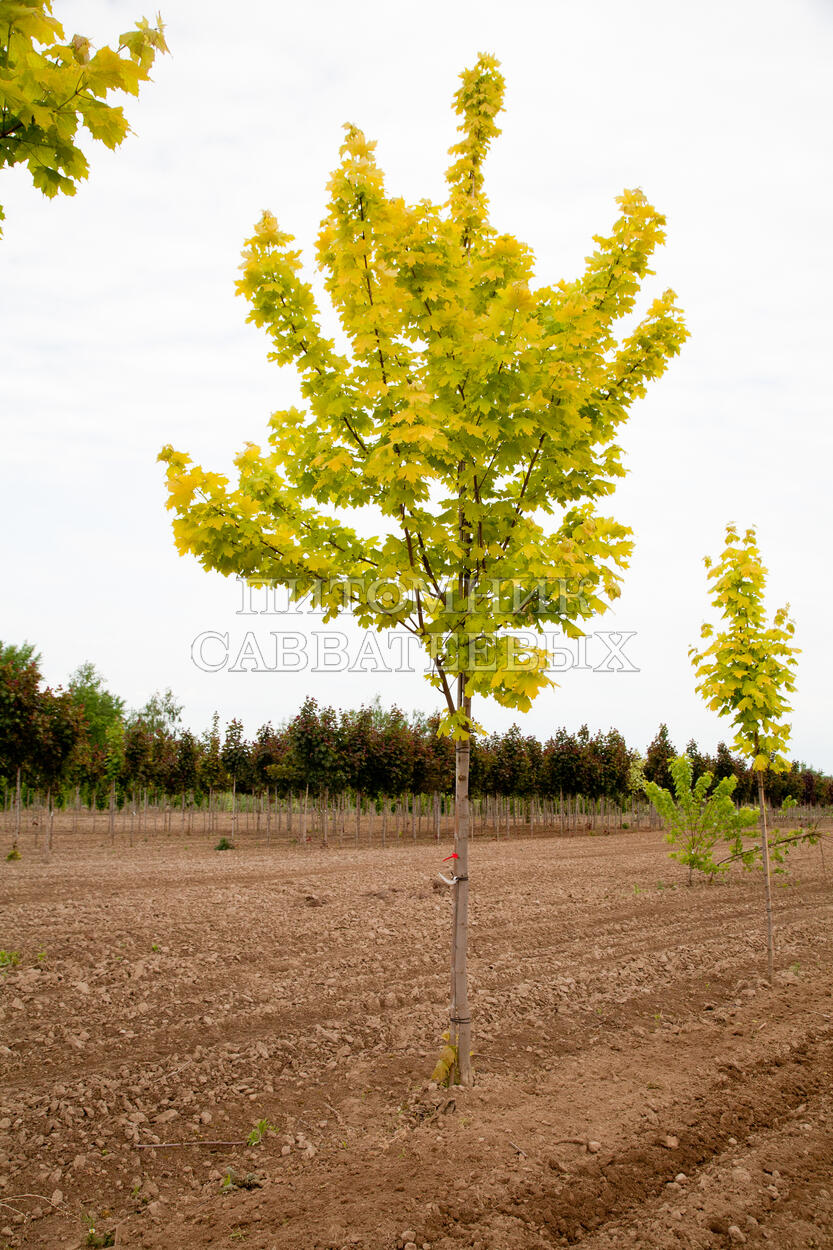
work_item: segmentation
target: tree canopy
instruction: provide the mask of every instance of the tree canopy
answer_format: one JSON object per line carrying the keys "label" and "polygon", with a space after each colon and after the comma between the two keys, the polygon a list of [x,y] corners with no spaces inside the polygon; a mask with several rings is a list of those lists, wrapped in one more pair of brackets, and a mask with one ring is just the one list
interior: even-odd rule
{"label": "tree canopy", "polygon": [[113,734],[120,734],[124,716],[125,701],[106,689],[103,676],[90,661],[81,664],[70,676],[68,690],[73,702],[82,710],[92,745],[104,749]]}
{"label": "tree canopy", "polygon": [[[66,43],[64,29],[52,13],[52,0],[0,0],[0,168],[26,163],[34,185],[47,196],[74,195],[79,181],[89,176],[88,160],[78,143],[79,130],[86,129],[91,138],[114,150],[130,131],[122,106],[108,104],[108,96],[115,91],[138,95],[140,82],[148,80],[156,55],[168,51],[160,15],[153,26],[143,17],[133,29],[120,35],[117,47],[94,47],[89,38],[76,34]],[[0,221],[5,216],[0,205]]]}
{"label": "tree canopy", "polygon": [[[388,195],[372,144],[356,126],[348,124],[317,245],[317,261],[346,337],[346,352],[324,335],[311,285],[302,274],[300,255],[271,212],[264,212],[245,248],[238,290],[250,303],[249,320],[268,331],[274,362],[296,366],[307,407],[273,414],[266,449],[249,442],[237,457],[238,483],[204,470],[170,446],[163,450],[178,549],[195,554],[208,569],[291,585],[300,596],[315,590],[330,615],[347,607],[364,626],[405,628],[422,641],[434,663],[433,681],[446,697],[445,726],[464,736],[471,724],[453,689],[453,677],[463,673],[467,698],[477,692],[524,711],[547,678],[547,655],[519,631],[555,624],[571,634],[615,594],[632,545],[627,529],[597,510],[624,470],[615,437],[630,404],[678,351],[687,334],[672,290],[655,298],[636,328],[619,340],[616,325],[632,311],[652,253],[664,238],[664,220],[638,189],[623,192],[613,229],[601,235],[581,277],[536,287],[531,249],[490,225],[483,185],[483,165],[502,104],[504,84],[496,59],[481,54],[454,97],[461,138],[453,148],[445,206]],[[375,537],[346,524],[347,513],[372,506],[377,512]]]}
{"label": "tree canopy", "polygon": [[789,766],[783,756],[789,741],[790,725],[784,720],[790,709],[788,696],[795,688],[795,670],[798,652],[792,641],[796,629],[787,605],[776,610],[772,622],[767,624],[764,600],[767,571],[762,562],[754,528],[747,529],[742,538],[733,525],[726,526],[725,548],[715,565],[708,556],[704,559],[712,586],[712,603],[725,623],[721,629],[707,623],[702,626],[701,637],[710,644],[701,650],[693,647],[688,651],[698,679],[697,689],[711,709],[730,719],[735,731],[734,747],[752,760],[755,770],[780,770]]}

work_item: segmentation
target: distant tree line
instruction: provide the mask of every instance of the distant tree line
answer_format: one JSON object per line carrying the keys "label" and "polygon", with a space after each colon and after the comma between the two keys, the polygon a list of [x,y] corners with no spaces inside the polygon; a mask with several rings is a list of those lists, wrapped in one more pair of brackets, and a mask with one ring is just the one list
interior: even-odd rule
{"label": "distant tree line", "polygon": [[[141,709],[127,712],[124,701],[107,690],[102,677],[90,662],[74,671],[65,690],[45,687],[33,645],[0,644],[0,778],[6,791],[18,785],[49,791],[58,802],[80,789],[86,801],[106,805],[114,792],[119,803],[141,791],[157,796],[204,795],[234,788],[241,793],[287,793],[335,794],[348,790],[370,796],[454,791],[454,743],[437,735],[438,718],[374,705],[339,712],[308,698],[294,717],[279,728],[264,724],[251,741],[244,736],[242,722],[234,718],[221,729],[218,715],[200,736],[180,727],[181,708],[170,690],[153,695]],[[573,733],[562,727],[544,742],[514,726],[504,733],[477,737],[472,746],[471,785],[472,794],[624,800],[641,792],[644,779],[670,789],[669,761],[678,754],[663,724],[643,755],[630,747],[616,729],[591,733],[585,725]],[[788,796],[807,805],[833,805],[833,777],[794,761],[788,772],[767,776],[768,798],[776,807]],[[720,742],[714,756],[703,754],[692,740],[685,749],[696,777],[709,770],[716,778],[737,777],[736,799],[754,802],[757,782],[743,761]]]}

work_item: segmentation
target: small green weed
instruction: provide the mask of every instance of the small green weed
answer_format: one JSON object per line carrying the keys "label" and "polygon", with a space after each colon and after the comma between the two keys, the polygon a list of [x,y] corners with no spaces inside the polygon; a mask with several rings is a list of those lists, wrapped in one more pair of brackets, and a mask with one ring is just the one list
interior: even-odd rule
{"label": "small green weed", "polygon": [[260,1120],[254,1125],[247,1138],[247,1145],[252,1146],[260,1144],[265,1136],[271,1132],[276,1132],[275,1126],[271,1124],[266,1118]]}
{"label": "small green weed", "polygon": [[21,956],[19,951],[7,951],[0,948],[0,969],[4,969],[18,966],[21,961]]}
{"label": "small green weed", "polygon": [[90,1228],[87,1235],[85,1243],[87,1247],[103,1248],[115,1246],[115,1232],[112,1230],[97,1233],[94,1228]]}
{"label": "small green weed", "polygon": [[215,847],[215,851],[225,851],[234,849],[233,844],[225,837],[221,837],[221,838]]}
{"label": "small green weed", "polygon": [[11,862],[20,860],[21,856],[20,852],[16,847],[12,847],[12,849],[7,853],[6,858],[7,862]]}
{"label": "small green weed", "polygon": [[115,1230],[110,1230],[97,1232],[95,1226],[97,1216],[93,1213],[83,1216],[88,1228],[87,1236],[84,1243],[87,1247],[100,1248],[111,1247],[115,1245]]}
{"label": "small green weed", "polygon": [[222,1180],[220,1186],[220,1193],[228,1193],[237,1189],[243,1189],[250,1190],[262,1187],[262,1180],[257,1174],[250,1172],[242,1176],[238,1175],[233,1168],[229,1168]]}

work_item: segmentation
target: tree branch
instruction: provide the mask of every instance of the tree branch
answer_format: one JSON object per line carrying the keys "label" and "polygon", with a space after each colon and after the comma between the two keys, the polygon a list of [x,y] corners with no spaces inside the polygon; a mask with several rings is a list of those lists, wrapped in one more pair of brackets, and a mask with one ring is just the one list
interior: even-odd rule
{"label": "tree branch", "polygon": [[[352,426],[349,420],[345,415],[341,417],[348,430],[364,454],[367,455],[368,449],[366,445],[358,433]],[[289,327],[292,332],[297,338],[303,352],[308,354],[309,348],[309,343],[298,335],[298,331],[292,320],[288,320]],[[312,366],[319,375],[323,377],[324,371],[319,365]],[[280,303],[285,310],[287,306],[285,296],[279,295]]]}
{"label": "tree branch", "polygon": [[[516,503],[514,516],[510,522],[510,531],[513,529],[520,515],[522,502],[523,502],[533,469],[539,456],[541,449],[546,438],[546,434],[541,434],[538,444],[531,458],[518,499]],[[505,553],[511,534],[506,537],[501,545],[501,549]]]}

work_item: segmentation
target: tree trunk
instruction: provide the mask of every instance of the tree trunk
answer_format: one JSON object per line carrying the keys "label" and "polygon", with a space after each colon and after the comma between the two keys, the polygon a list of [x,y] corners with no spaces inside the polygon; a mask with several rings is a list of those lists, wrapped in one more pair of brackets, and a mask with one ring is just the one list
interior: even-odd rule
{"label": "tree trunk", "polygon": [[[470,759],[470,737],[456,741],[455,808],[455,853],[457,858],[452,861],[454,867],[451,977],[450,1044],[456,1048],[459,1083],[464,1086],[472,1085],[471,1054],[471,1024],[467,980],[468,905],[469,891],[468,858],[470,824],[469,783]],[[472,701],[463,694],[463,682],[461,677],[458,688],[458,702],[469,716]]]}
{"label": "tree trunk", "polygon": [[760,819],[766,906],[767,940],[768,979],[771,984],[773,980],[774,946],[772,911],[771,878],[767,831],[766,809],[763,776],[763,772],[758,770],[758,792],[760,811]]}
{"label": "tree trunk", "polygon": [[47,791],[46,804],[46,857],[50,859],[53,849],[53,814],[52,791],[50,786]]}
{"label": "tree trunk", "polygon": [[18,767],[16,773],[15,810],[15,819],[13,845],[13,849],[17,850],[17,847],[21,832],[21,768]]}

